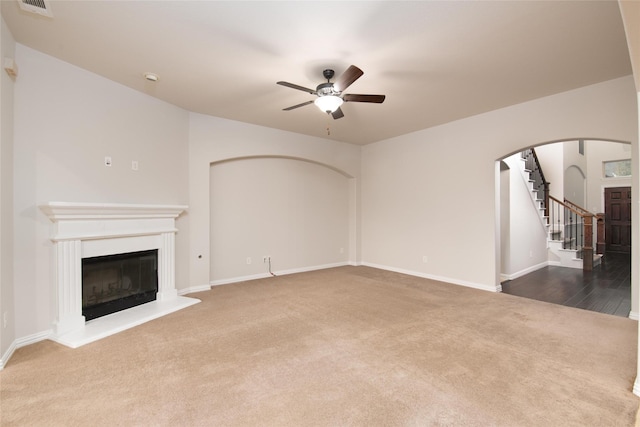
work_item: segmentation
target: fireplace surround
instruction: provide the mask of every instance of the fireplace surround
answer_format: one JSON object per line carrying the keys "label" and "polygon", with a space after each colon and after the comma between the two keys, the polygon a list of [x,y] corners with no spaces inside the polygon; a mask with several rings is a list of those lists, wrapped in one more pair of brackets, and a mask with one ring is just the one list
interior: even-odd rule
{"label": "fireplace surround", "polygon": [[[52,339],[70,347],[77,347],[197,303],[199,300],[178,295],[175,285],[175,219],[188,207],[180,205],[160,205],[50,202],[39,206],[52,222],[51,240],[54,244],[54,297],[55,316]],[[88,321],[82,313],[82,265],[83,259],[157,249],[157,292],[155,301],[150,302]]]}

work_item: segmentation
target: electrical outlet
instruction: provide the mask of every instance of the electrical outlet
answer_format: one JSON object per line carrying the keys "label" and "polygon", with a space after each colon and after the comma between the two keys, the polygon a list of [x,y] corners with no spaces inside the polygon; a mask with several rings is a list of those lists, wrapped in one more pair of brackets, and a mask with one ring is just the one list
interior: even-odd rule
{"label": "electrical outlet", "polygon": [[422,262],[425,263],[429,262],[428,261],[428,256],[424,255],[422,258]]}
{"label": "electrical outlet", "polygon": [[252,261],[251,257],[247,257],[246,260],[246,264],[249,265],[253,262]]}
{"label": "electrical outlet", "polygon": [[133,159],[131,167],[133,171],[138,171],[139,167],[138,161],[134,160]]}

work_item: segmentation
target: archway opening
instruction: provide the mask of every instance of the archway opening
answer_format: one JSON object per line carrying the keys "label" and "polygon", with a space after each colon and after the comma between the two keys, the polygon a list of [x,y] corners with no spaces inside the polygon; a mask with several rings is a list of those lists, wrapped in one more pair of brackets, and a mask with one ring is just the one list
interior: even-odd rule
{"label": "archway opening", "polygon": [[[499,160],[501,166],[497,180],[500,224],[498,228],[500,251],[500,281],[503,292],[553,303],[626,317],[633,317],[631,300],[631,255],[612,251],[597,259],[597,263],[591,272],[583,272],[582,261],[574,261],[572,265],[564,265],[564,258],[569,251],[567,241],[571,239],[580,241],[581,237],[565,232],[568,221],[564,214],[558,215],[561,219],[549,220],[549,214],[530,188],[529,171],[521,165],[520,153],[513,153]],[[631,195],[632,179],[630,174],[623,176],[607,174],[604,166],[607,162],[625,160],[631,162],[631,145],[625,142],[590,139],[574,139],[538,144],[534,149],[548,184],[549,192],[554,199],[571,204],[573,209],[599,214],[605,213],[605,189],[612,187],[625,187]],[[559,251],[553,251],[554,241],[560,242]],[[581,248],[578,243],[576,253],[573,259],[578,259]],[[594,233],[598,228],[594,218]],[[594,254],[597,236],[594,235]],[[628,235],[631,235],[629,222]]]}

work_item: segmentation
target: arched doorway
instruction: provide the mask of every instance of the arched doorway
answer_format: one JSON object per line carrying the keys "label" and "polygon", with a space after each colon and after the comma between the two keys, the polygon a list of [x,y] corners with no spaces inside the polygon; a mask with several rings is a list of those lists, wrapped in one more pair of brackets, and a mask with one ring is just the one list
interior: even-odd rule
{"label": "arched doorway", "polygon": [[[548,230],[542,243],[539,238],[540,222],[536,224],[531,218],[531,207],[534,203],[530,197],[528,206],[523,204],[522,190],[524,179],[512,170],[518,165],[511,160],[513,155],[500,159],[500,179],[495,180],[500,184],[500,275],[503,292],[579,308],[627,317],[635,317],[631,310],[631,257],[611,254],[603,258],[603,263],[588,275],[580,269],[559,267],[557,261],[548,249]],[[605,189],[612,186],[625,185],[631,186],[631,176],[607,176],[603,164],[613,160],[631,160],[630,144],[613,141],[591,140],[570,140],[551,143],[535,147],[544,170],[550,181],[550,191],[556,198],[573,202],[594,213],[604,212]]]}

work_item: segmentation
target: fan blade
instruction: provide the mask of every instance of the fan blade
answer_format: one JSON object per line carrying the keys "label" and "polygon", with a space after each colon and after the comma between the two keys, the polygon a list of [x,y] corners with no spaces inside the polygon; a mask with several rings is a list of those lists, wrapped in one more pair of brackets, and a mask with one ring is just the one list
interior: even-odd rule
{"label": "fan blade", "polygon": [[294,84],[287,82],[282,81],[278,81],[277,84],[287,87],[303,91],[312,94],[317,94],[315,90],[304,87]]}
{"label": "fan blade", "polygon": [[364,74],[362,70],[352,64],[333,84],[334,90],[341,92],[343,91]]}
{"label": "fan blade", "polygon": [[340,107],[337,107],[339,108],[332,113],[331,114],[333,118],[334,119],[338,119],[344,117],[344,114]]}
{"label": "fan blade", "polygon": [[288,111],[301,107],[314,103],[314,101],[312,100],[310,101],[309,101],[299,104],[286,108],[283,109],[283,111]]}
{"label": "fan blade", "polygon": [[386,99],[385,95],[372,95],[350,94],[346,94],[342,97],[345,102],[358,102],[377,103],[381,103]]}

